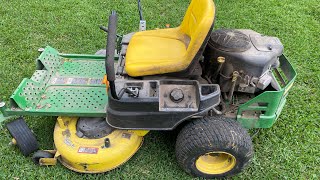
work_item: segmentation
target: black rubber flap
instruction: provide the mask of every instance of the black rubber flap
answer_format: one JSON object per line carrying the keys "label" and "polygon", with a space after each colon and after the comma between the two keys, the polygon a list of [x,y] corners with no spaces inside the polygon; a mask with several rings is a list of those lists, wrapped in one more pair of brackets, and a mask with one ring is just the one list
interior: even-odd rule
{"label": "black rubber flap", "polygon": [[209,47],[215,49],[219,49],[224,51],[235,52],[242,52],[248,50],[251,46],[250,38],[245,34],[237,30],[229,29],[219,29],[217,30],[212,32],[211,35],[210,39],[208,43]]}

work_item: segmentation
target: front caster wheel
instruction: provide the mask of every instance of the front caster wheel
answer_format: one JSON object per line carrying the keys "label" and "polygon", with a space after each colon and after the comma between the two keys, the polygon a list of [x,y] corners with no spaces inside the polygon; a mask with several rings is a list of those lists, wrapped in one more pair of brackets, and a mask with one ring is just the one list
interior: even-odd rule
{"label": "front caster wheel", "polygon": [[230,176],[237,174],[246,166],[253,155],[253,150],[251,138],[245,129],[236,121],[222,117],[215,116],[213,117],[207,117],[200,119],[194,120],[185,125],[179,133],[176,143],[176,155],[178,162],[183,169],[190,174],[198,177],[211,178]]}
{"label": "front caster wheel", "polygon": [[34,135],[27,125],[23,118],[20,118],[11,122],[6,125],[8,130],[14,139],[15,142],[20,149],[23,155],[27,156],[31,154],[33,152],[37,150],[38,150],[39,146],[37,141]]}

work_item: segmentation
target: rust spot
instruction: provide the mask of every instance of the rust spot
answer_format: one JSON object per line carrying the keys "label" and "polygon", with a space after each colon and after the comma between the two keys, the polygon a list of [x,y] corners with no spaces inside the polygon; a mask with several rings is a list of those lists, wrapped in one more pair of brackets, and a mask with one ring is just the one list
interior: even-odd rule
{"label": "rust spot", "polygon": [[83,170],[88,171],[88,164],[84,163],[80,163],[79,165],[80,165],[85,169]]}
{"label": "rust spot", "polygon": [[122,138],[130,139],[131,138],[131,134],[127,133],[123,133],[122,136]]}
{"label": "rust spot", "polygon": [[68,129],[64,130],[66,131],[62,131],[62,135],[68,137],[72,136],[71,135],[70,130]]}
{"label": "rust spot", "polygon": [[74,148],[75,146],[69,138],[65,138],[64,141],[64,142],[66,145]]}
{"label": "rust spot", "polygon": [[64,121],[64,125],[67,127],[68,127],[69,121]]}

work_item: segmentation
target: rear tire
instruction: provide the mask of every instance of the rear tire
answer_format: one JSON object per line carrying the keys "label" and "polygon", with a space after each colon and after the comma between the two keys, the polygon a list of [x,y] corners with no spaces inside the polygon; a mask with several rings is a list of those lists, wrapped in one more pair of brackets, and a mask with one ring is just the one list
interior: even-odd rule
{"label": "rear tire", "polygon": [[253,148],[250,136],[246,130],[236,121],[219,116],[212,117],[207,117],[200,119],[194,120],[185,125],[179,133],[176,143],[176,154],[177,160],[181,167],[188,173],[194,176],[206,178],[213,178],[231,176],[241,172],[244,167],[246,166],[253,155]]}
{"label": "rear tire", "polygon": [[23,118],[20,118],[11,122],[6,125],[8,130],[12,136],[16,141],[17,145],[24,156],[27,156],[33,152],[34,152],[39,149],[39,145],[34,135],[27,125]]}

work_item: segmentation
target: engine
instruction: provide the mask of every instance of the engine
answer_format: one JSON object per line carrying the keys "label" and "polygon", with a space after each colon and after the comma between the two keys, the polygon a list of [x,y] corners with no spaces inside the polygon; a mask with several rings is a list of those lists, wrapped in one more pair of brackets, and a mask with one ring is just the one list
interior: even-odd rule
{"label": "engine", "polygon": [[274,37],[265,36],[251,30],[242,30],[220,29],[213,32],[212,33],[205,51],[204,54],[204,72],[206,79],[214,83],[219,83],[222,92],[238,91],[239,92],[254,93],[264,89],[272,82],[271,69],[279,66],[279,56],[281,56],[283,51],[283,46],[278,38]]}

